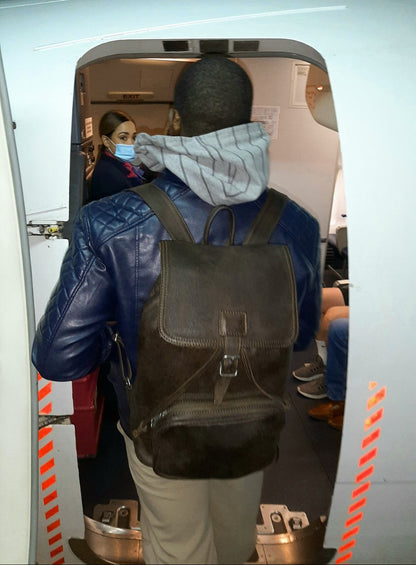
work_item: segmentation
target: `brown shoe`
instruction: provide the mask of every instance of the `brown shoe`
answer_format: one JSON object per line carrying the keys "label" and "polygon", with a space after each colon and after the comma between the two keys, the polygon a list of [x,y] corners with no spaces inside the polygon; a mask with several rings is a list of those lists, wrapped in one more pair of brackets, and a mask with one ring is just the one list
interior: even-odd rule
{"label": "brown shoe", "polygon": [[329,401],[321,403],[308,411],[309,416],[315,419],[324,421],[328,421],[339,415],[343,415],[345,402],[343,401],[333,401],[329,400]]}
{"label": "brown shoe", "polygon": [[344,415],[342,414],[335,416],[329,420],[328,421],[328,425],[337,430],[342,430],[343,426],[343,421]]}

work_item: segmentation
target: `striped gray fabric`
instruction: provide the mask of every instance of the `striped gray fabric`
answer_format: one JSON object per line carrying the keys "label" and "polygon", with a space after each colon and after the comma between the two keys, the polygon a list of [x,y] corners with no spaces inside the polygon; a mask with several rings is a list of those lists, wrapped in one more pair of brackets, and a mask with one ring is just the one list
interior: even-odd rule
{"label": "striped gray fabric", "polygon": [[201,136],[191,137],[138,134],[135,141],[136,163],[142,162],[153,171],[162,171],[165,167],[180,178],[203,200],[212,205],[224,204],[228,205],[256,200],[267,186],[269,171],[268,149],[270,138],[260,123],[253,122],[224,129]]}

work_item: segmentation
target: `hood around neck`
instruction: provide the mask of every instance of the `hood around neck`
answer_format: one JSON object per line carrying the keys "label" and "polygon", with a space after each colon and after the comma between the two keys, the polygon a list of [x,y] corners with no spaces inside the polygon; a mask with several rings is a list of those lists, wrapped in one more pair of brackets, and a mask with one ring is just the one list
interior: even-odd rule
{"label": "hood around neck", "polygon": [[153,136],[143,133],[137,134],[135,143],[136,162],[142,162],[153,171],[161,171],[167,168],[179,178],[204,201],[212,205],[231,205],[256,200],[267,186],[269,171],[268,149],[270,138],[260,123],[252,122],[194,137],[172,136]]}

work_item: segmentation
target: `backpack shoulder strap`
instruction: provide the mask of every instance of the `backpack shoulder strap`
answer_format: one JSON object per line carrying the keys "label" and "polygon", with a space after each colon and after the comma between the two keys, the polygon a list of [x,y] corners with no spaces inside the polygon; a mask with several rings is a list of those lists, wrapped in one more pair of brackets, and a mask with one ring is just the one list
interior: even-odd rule
{"label": "backpack shoulder strap", "polygon": [[261,244],[269,243],[268,242],[276,227],[279,222],[285,207],[288,200],[287,196],[273,189],[269,189],[267,197],[265,202],[254,221],[243,243],[244,245]]}
{"label": "backpack shoulder strap", "polygon": [[153,211],[172,239],[191,242],[194,242],[192,235],[183,217],[176,206],[166,193],[156,185],[152,183],[148,183],[128,189],[139,195]]}

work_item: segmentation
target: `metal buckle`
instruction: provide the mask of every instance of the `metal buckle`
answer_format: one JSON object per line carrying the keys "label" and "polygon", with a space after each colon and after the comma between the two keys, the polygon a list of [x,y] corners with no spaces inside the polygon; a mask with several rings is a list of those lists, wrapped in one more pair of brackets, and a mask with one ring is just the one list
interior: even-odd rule
{"label": "metal buckle", "polygon": [[240,356],[238,355],[224,355],[220,363],[220,377],[233,377],[237,376],[238,372],[238,363]]}

